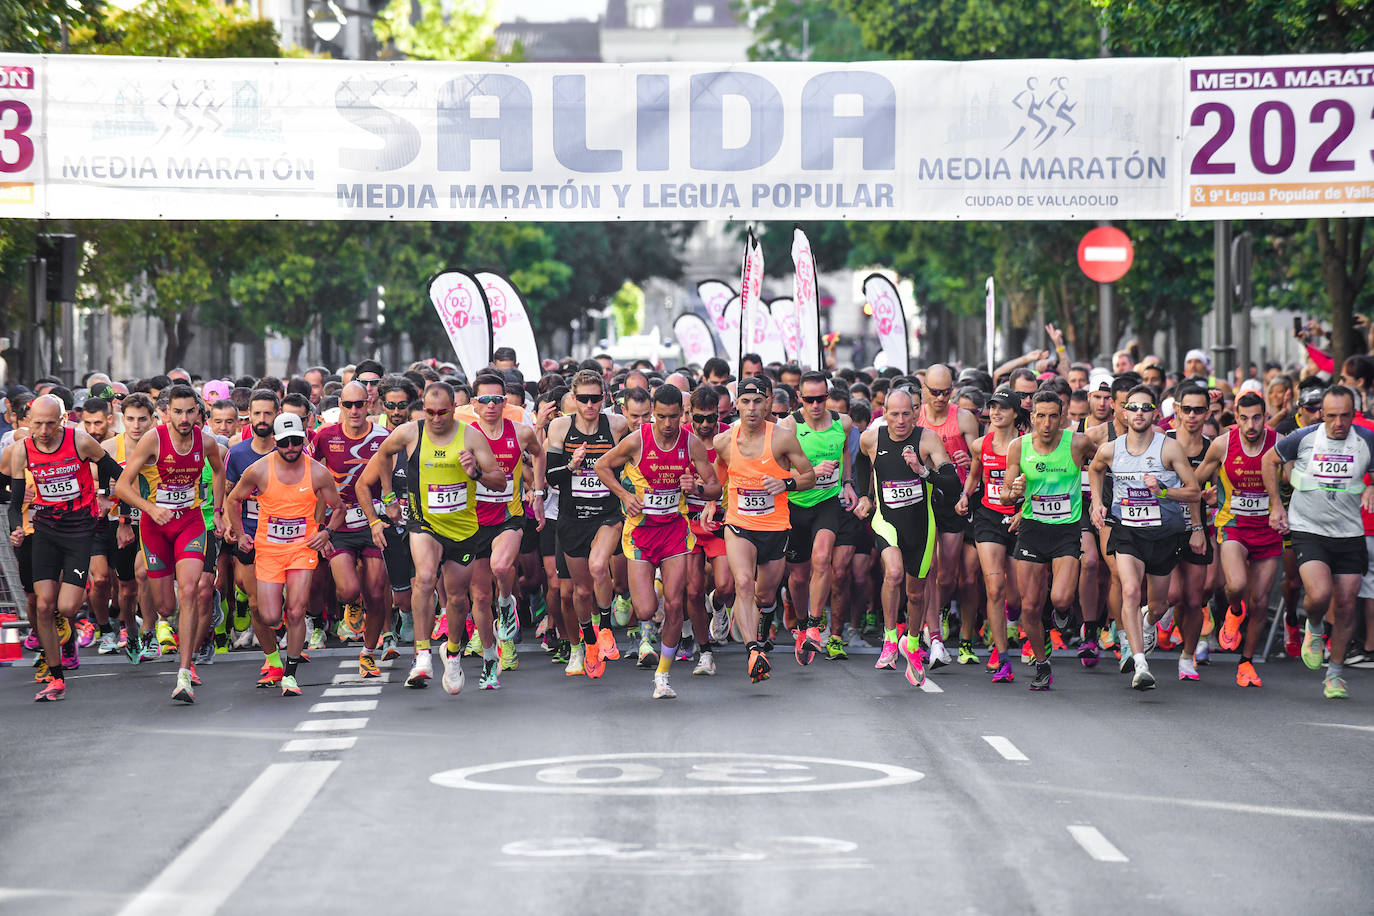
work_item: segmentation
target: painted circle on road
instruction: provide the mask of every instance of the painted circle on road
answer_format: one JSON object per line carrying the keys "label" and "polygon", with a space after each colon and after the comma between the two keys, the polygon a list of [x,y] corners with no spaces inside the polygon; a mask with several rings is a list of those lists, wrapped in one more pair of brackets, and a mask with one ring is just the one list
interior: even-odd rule
{"label": "painted circle on road", "polygon": [[751,795],[881,788],[915,782],[925,777],[921,772],[895,765],[825,758],[761,754],[648,752],[570,756],[505,762],[460,768],[433,774],[429,781],[443,787],[491,792],[584,795],[661,796]]}

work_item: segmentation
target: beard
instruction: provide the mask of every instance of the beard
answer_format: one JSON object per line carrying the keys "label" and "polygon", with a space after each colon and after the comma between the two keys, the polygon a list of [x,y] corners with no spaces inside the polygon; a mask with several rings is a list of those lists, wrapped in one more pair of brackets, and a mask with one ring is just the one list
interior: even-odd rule
{"label": "beard", "polygon": [[304,454],[303,449],[295,451],[294,455],[289,452],[278,449],[278,453],[287,463],[296,463],[302,456]]}
{"label": "beard", "polygon": [[266,438],[272,433],[272,424],[256,424],[251,427],[251,430],[254,436],[260,438]]}

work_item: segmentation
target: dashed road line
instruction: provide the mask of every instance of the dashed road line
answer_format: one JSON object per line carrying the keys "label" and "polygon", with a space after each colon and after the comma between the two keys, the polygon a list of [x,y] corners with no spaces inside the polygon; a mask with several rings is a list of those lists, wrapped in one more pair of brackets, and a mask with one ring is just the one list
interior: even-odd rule
{"label": "dashed road line", "polygon": [[379,701],[375,700],[340,700],[315,703],[306,711],[310,714],[337,712],[368,712],[376,709]]}
{"label": "dashed road line", "polygon": [[986,735],[981,737],[1005,759],[1009,761],[1024,762],[1030,760],[1010,740],[1002,736]]}
{"label": "dashed road line", "polygon": [[1076,824],[1078,825],[1068,825],[1067,830],[1075,841],[1096,861],[1115,863],[1124,863],[1130,860],[1096,828],[1090,825]]}
{"label": "dashed road line", "polygon": [[[331,685],[357,685],[365,682],[361,675],[355,674],[350,675],[346,674],[339,674],[333,676],[331,680]],[[391,679],[392,672],[388,671],[381,671],[379,677],[365,679],[369,681],[379,681],[382,683],[388,683]]]}
{"label": "dashed road line", "polygon": [[934,694],[939,694],[944,692],[942,688],[937,684],[928,676],[921,685],[919,689],[924,692]]}
{"label": "dashed road line", "polygon": [[356,730],[364,728],[370,720],[366,717],[356,718],[324,719],[307,720],[297,724],[294,730],[300,732],[318,732]]}
{"label": "dashed road line", "polygon": [[346,750],[352,748],[357,740],[357,736],[347,736],[345,737],[328,737],[293,739],[284,743],[280,749],[281,752],[308,752]]}
{"label": "dashed road line", "polygon": [[375,686],[347,686],[329,687],[323,690],[322,697],[371,696],[381,695],[382,688],[379,684]]}

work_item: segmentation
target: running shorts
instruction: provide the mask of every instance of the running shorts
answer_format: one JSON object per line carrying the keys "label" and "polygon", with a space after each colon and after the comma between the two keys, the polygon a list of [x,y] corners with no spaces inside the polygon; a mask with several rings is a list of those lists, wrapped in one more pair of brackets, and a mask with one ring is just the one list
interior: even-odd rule
{"label": "running shorts", "polygon": [[641,524],[625,528],[622,533],[622,550],[627,559],[644,561],[658,567],[666,559],[691,553],[695,545],[695,540],[685,517],[679,515],[666,524]]}
{"label": "running shorts", "polygon": [[1136,530],[1115,524],[1110,531],[1107,550],[1109,554],[1121,554],[1137,558],[1144,564],[1146,576],[1158,577],[1170,575],[1178,564],[1182,552],[1186,544],[1188,532],[1180,532],[1158,537],[1145,536]]}
{"label": "running shorts", "polygon": [[1213,562],[1215,554],[1215,530],[1208,528],[1204,530],[1206,541],[1203,553],[1195,553],[1190,546],[1191,532],[1184,540],[1181,550],[1180,560],[1191,565],[1208,566]]}
{"label": "running shorts", "polygon": [[203,573],[216,573],[218,560],[222,546],[222,539],[211,531],[207,533],[206,547],[203,568]]}
{"label": "running shorts", "polygon": [[165,526],[158,526],[148,519],[140,523],[140,536],[149,579],[165,578],[172,575],[178,562],[182,560],[194,560],[203,564],[207,547],[207,534],[203,515],[197,510],[184,512]]}
{"label": "running shorts", "polygon": [[383,553],[392,592],[405,592],[411,590],[414,573],[414,565],[409,546],[408,533],[404,528],[398,528],[393,525],[385,525],[384,530],[387,545]]}
{"label": "running shorts", "polygon": [[83,532],[80,527],[71,526],[70,530],[58,531],[37,520],[34,521],[34,533],[25,538],[25,543],[31,543],[31,582],[53,581],[85,588],[88,577],[93,524],[96,519],[92,518]]}
{"label": "running shorts", "polygon": [[1050,524],[1023,517],[1019,525],[1013,555],[1015,559],[1041,564],[1046,564],[1062,557],[1081,558],[1081,530],[1077,524]]}
{"label": "running shorts", "polygon": [[117,548],[116,533],[117,523],[112,521],[107,517],[102,516],[96,519],[90,551],[92,557],[101,556],[112,558]]}
{"label": "running shorts", "polygon": [[784,558],[788,539],[788,531],[756,531],[745,529],[735,525],[727,525],[723,530],[730,532],[736,536],[750,542],[756,548],[756,562],[761,564],[775,561]]}
{"label": "running shorts", "polygon": [[477,531],[469,540],[474,546],[475,559],[490,559],[492,548],[497,537],[508,531],[516,531],[521,533],[521,539],[523,544],[524,530],[524,516],[509,517],[499,524],[479,527]]}
{"label": "running shorts", "polygon": [[412,521],[412,526],[409,533],[410,546],[413,560],[417,534],[422,534],[432,538],[440,544],[442,549],[441,564],[451,562],[464,566],[470,565],[477,557],[478,533],[460,541],[452,539],[438,533],[422,523]]}
{"label": "running shorts", "polygon": [[1245,547],[1251,560],[1260,560],[1281,556],[1284,545],[1283,535],[1268,526],[1242,526],[1229,525],[1217,528],[1217,536],[1219,544],[1234,541]]}
{"label": "running shorts", "polygon": [[261,583],[285,584],[288,571],[311,570],[317,569],[319,558],[318,552],[302,544],[256,545],[254,567],[256,580]]}
{"label": "running shorts", "polygon": [[1368,553],[1364,536],[1334,538],[1306,532],[1292,531],[1291,535],[1299,569],[1305,562],[1320,562],[1328,566],[1332,575],[1365,575],[1368,571]]}
{"label": "running shorts", "polygon": [[[531,515],[521,516],[524,520],[522,539],[519,551],[520,555],[533,554],[539,552],[541,533],[538,528],[538,521]],[[545,529],[553,526],[553,520],[546,520]]]}
{"label": "running shorts", "polygon": [[370,529],[365,529],[350,531],[340,530],[333,532],[330,538],[330,543],[336,553],[343,553],[352,557],[355,561],[366,558],[382,558],[382,552],[373,541]]}
{"label": "running shorts", "polygon": [[119,547],[117,542],[118,526],[115,524],[116,548],[110,559],[115,572],[116,580],[123,582],[129,582],[134,581],[136,574],[136,559],[140,549],[139,524],[132,524],[133,538],[127,546]]}
{"label": "running shorts", "polygon": [[972,515],[972,530],[975,543],[992,543],[999,544],[1009,551],[1014,549],[1017,536],[1007,528],[1014,516],[993,511],[980,503],[975,505]]}
{"label": "running shorts", "polygon": [[837,495],[812,506],[790,505],[789,510],[790,529],[787,548],[785,554],[787,562],[791,564],[810,563],[813,546],[820,530],[829,530],[837,536],[841,525],[840,516],[844,511]]}

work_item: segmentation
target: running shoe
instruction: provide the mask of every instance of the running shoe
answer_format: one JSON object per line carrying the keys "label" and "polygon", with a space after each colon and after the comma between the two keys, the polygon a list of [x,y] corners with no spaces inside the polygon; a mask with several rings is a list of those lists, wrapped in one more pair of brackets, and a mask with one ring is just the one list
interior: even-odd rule
{"label": "running shoe", "polygon": [[1117,644],[1118,629],[1116,623],[1112,622],[1109,627],[1102,629],[1099,634],[1099,646],[1104,651],[1116,648]]}
{"label": "running shoe", "polygon": [[1239,647],[1241,640],[1241,625],[1245,618],[1245,611],[1244,604],[1242,604],[1242,613],[1237,614],[1228,606],[1225,616],[1224,622],[1218,637],[1219,646],[1226,651],[1234,651]]}
{"label": "running shoe", "polygon": [[284,677],[284,668],[277,666],[265,666],[260,672],[260,677],[256,683],[257,688],[271,688],[279,685]]}
{"label": "running shoe", "polygon": [[613,600],[611,609],[614,625],[622,628],[628,625],[633,611],[633,605],[628,595],[616,595]]}
{"label": "running shoe", "polygon": [[1023,665],[1030,666],[1034,664],[1034,654],[1028,639],[1021,642],[1021,661]]}
{"label": "running shoe", "polygon": [[814,660],[816,653],[810,644],[803,630],[797,628],[794,632],[794,656],[798,664],[802,666],[807,666]]}
{"label": "running shoe", "polygon": [[102,634],[97,647],[97,651],[99,655],[106,655],[114,653],[119,650],[118,639],[118,632],[111,630]]}
{"label": "running shoe", "polygon": [[42,702],[62,701],[65,697],[65,680],[61,678],[52,678],[44,683],[42,687],[35,696],[35,701]]}
{"label": "running shoe", "polygon": [[128,633],[126,627],[120,626],[118,633],[117,648],[122,650],[126,647],[128,640]]}
{"label": "running shoe", "polygon": [[31,629],[29,633],[23,638],[22,645],[25,650],[32,651],[40,651],[40,641],[35,629]]}
{"label": "running shoe", "polygon": [[597,644],[600,657],[606,660],[617,660],[621,657],[613,630],[609,627],[602,627],[597,634]]}
{"label": "running shoe", "polygon": [[1157,640],[1157,632],[1154,624],[1149,618],[1148,606],[1143,606],[1140,610],[1142,631],[1143,645],[1142,653],[1148,655],[1155,649]]}
{"label": "running shoe", "polygon": [[499,666],[501,670],[516,670],[519,666],[519,660],[515,644],[513,640],[499,640],[497,645]]}
{"label": "running shoe", "polygon": [[1010,663],[1004,661],[994,673],[992,679],[993,683],[1014,682],[1014,673]]}
{"label": "running shoe", "polygon": [[[1324,686],[1323,690],[1325,698],[1332,699],[1348,699],[1349,695],[1347,685],[1345,679],[1341,677],[1331,677],[1329,676],[1324,679]],[[53,683],[61,683],[61,681],[57,681]]]}
{"label": "running shoe", "polygon": [[1051,628],[1048,634],[1050,643],[1047,649],[1047,656],[1054,651],[1059,650],[1066,650],[1067,648],[1059,629],[1055,628]]}
{"label": "running shoe", "polygon": [[396,627],[398,639],[402,643],[411,643],[414,639],[413,613],[409,612],[401,612],[398,614],[399,622]]}
{"label": "running shoe", "polygon": [[178,671],[175,685],[171,695],[172,699],[180,702],[189,704],[194,702],[194,692],[190,671],[184,669]]}
{"label": "running shoe", "polygon": [[36,659],[34,666],[35,670],[34,679],[35,683],[41,683],[49,681],[53,679],[50,669],[42,655]]}
{"label": "running shoe", "polygon": [[519,633],[520,627],[518,615],[516,609],[516,601],[513,596],[497,597],[497,641],[513,641]]}
{"label": "running shoe", "polygon": [[60,648],[60,657],[62,666],[66,669],[74,669],[79,668],[80,662],[76,640],[71,640],[62,644]]}
{"label": "running shoe", "polygon": [[76,626],[78,647],[87,648],[95,639],[97,631],[93,623],[89,619],[83,618],[78,621]]}
{"label": "running shoe", "polygon": [[1144,663],[1136,664],[1131,685],[1133,689],[1144,691],[1156,688],[1156,682],[1149,668],[1148,664]]}
{"label": "running shoe", "polygon": [[538,591],[531,597],[529,602],[531,619],[543,622],[545,621],[548,607],[546,597],[543,591]]}
{"label": "running shoe", "polygon": [[1062,610],[1058,608],[1053,608],[1051,620],[1052,627],[1057,630],[1066,630],[1070,624],[1070,612],[1067,610]]}
{"label": "running shoe", "polygon": [[215,645],[212,633],[193,653],[192,660],[194,664],[213,664],[215,659]]}
{"label": "running shoe", "polygon": [[448,634],[448,623],[446,610],[441,609],[436,617],[431,633],[431,641],[437,641],[441,639],[446,639]]}
{"label": "running shoe", "polygon": [[1364,669],[1374,668],[1374,649],[1365,649],[1357,643],[1355,651],[1348,653],[1345,663],[1345,667],[1352,667]]}
{"label": "running shoe", "polygon": [[[306,615],[305,620],[307,631],[306,649],[312,651],[323,650],[326,646],[326,630],[324,626],[317,625],[311,616]],[[359,637],[355,634],[345,638],[340,638],[345,643],[355,641]]]}
{"label": "running shoe", "polygon": [[1124,674],[1132,672],[1135,668],[1135,664],[1128,640],[1123,630],[1119,635],[1119,671]]}
{"label": "running shoe", "polygon": [[73,630],[69,620],[64,615],[58,614],[56,618],[57,635],[59,642],[66,643],[72,638]]}
{"label": "running shoe", "polygon": [[156,640],[164,655],[173,651],[176,649],[176,637],[169,622],[165,620],[158,620],[155,627],[155,634]]}
{"label": "running shoe", "polygon": [[1251,686],[1258,687],[1262,687],[1262,682],[1255,669],[1253,663],[1247,661],[1243,661],[1239,663],[1236,674],[1236,682],[1239,687],[1247,687]]}
{"label": "running shoe", "polygon": [[1001,668],[1002,664],[999,652],[995,646],[990,649],[990,653],[986,663],[986,669],[990,672],[996,672]]}
{"label": "running shoe", "polygon": [[440,654],[443,662],[444,672],[441,679],[441,684],[444,691],[450,695],[457,695],[465,684],[465,676],[461,664],[461,652],[451,652],[446,641],[441,647]]}
{"label": "running shoe", "polygon": [[756,648],[749,651],[749,664],[748,673],[752,683],[759,683],[771,677],[771,667],[766,654],[760,649]]}
{"label": "running shoe", "polygon": [[953,659],[942,641],[939,637],[935,637],[930,640],[930,649],[929,656],[931,669],[935,670],[941,667],[952,664]]}
{"label": "running shoe", "polygon": [[580,676],[585,674],[585,646],[580,643],[571,647],[564,671],[566,677]]}
{"label": "running shoe", "polygon": [[712,641],[716,643],[725,643],[730,635],[730,621],[732,616],[731,609],[727,607],[715,608],[711,600],[715,591],[709,592],[708,605],[710,609],[711,619],[709,627],[709,634]]}
{"label": "running shoe", "polygon": [[140,655],[141,660],[146,662],[151,661],[155,661],[161,658],[163,654],[163,649],[161,645],[152,634],[143,634],[141,638],[142,645]]}
{"label": "running shoe", "polygon": [[845,643],[843,639],[836,635],[831,635],[826,642],[826,655],[829,660],[838,660],[847,659],[847,655]]}
{"label": "running shoe", "polygon": [[[641,637],[637,652],[637,665],[641,668],[656,668],[660,656],[654,646],[651,635],[651,628],[646,625],[641,627]],[[602,637],[598,633],[598,648],[602,643]],[[601,632],[610,632],[603,628]],[[606,657],[603,651],[602,658]]]}
{"label": "running shoe", "polygon": [[878,631],[878,617],[876,613],[871,612],[864,615],[862,623],[861,633],[874,633]]}
{"label": "running shoe", "polygon": [[380,671],[376,661],[373,655],[369,653],[364,652],[359,654],[359,677],[363,679],[374,678],[380,678]]}
{"label": "running shoe", "polygon": [[1195,664],[1201,666],[1206,666],[1210,664],[1210,659],[1209,646],[1207,640],[1200,638],[1197,645],[1193,658]]}
{"label": "running shoe", "polygon": [[382,660],[393,660],[400,655],[396,634],[390,631],[382,633],[379,644]]}
{"label": "running shoe", "polygon": [[415,688],[424,688],[433,677],[432,657],[429,649],[416,652],[412,666],[404,682],[406,687]]}
{"label": "running shoe", "polygon": [[480,636],[474,631],[470,636],[463,651],[463,656],[482,656],[484,649]]}
{"label": "running shoe", "polygon": [[1172,626],[1167,628],[1161,623],[1156,624],[1156,645],[1160,650],[1168,652],[1177,648],[1181,643],[1181,634],[1177,627]]}
{"label": "running shoe", "polygon": [[1082,666],[1086,668],[1091,668],[1096,667],[1100,658],[1100,650],[1095,640],[1084,640],[1079,648],[1078,654],[1078,658]]}
{"label": "running shoe", "polygon": [[669,699],[676,698],[677,695],[669,683],[669,676],[667,672],[655,672],[654,677],[654,687],[652,695],[652,699]]}
{"label": "running shoe", "polygon": [[1179,680],[1189,680],[1196,681],[1200,679],[1193,660],[1185,656],[1181,656],[1178,661],[1178,676]]}
{"label": "running shoe", "polygon": [[295,676],[284,676],[280,682],[281,694],[285,697],[297,697],[301,695],[301,690],[296,680]]}
{"label": "running shoe", "polygon": [[978,664],[979,660],[973,649],[971,640],[963,640],[959,643],[957,658],[957,663],[961,665],[974,665]]}
{"label": "running shoe", "polygon": [[1304,627],[1304,632],[1300,650],[1300,655],[1303,662],[1309,669],[1316,670],[1322,665],[1324,651],[1323,634],[1320,626],[1316,633],[1312,632],[1309,621]]}
{"label": "running shoe", "polygon": [[885,640],[874,669],[890,669],[895,670],[898,653],[898,645],[894,642],[890,642]]}
{"label": "running shoe", "polygon": [[708,648],[703,648],[698,659],[697,663],[692,672],[693,676],[714,676],[716,673],[716,667],[712,650]]}
{"label": "running shoe", "polygon": [[1036,663],[1036,672],[1029,686],[1031,690],[1041,691],[1050,689],[1053,683],[1053,678],[1051,665],[1049,661],[1045,661]]}
{"label": "running shoe", "polygon": [[1203,625],[1199,635],[1206,637],[1212,635],[1215,625],[1213,611],[1211,604],[1206,604],[1203,609]]}
{"label": "running shoe", "polygon": [[599,642],[593,642],[589,644],[584,644],[584,651],[583,666],[586,674],[589,678],[598,679],[604,675],[606,666],[605,660],[601,655]]}
{"label": "running shoe", "polygon": [[202,682],[198,675],[196,668],[196,664],[193,662],[189,669],[189,674],[191,682],[193,686],[201,686]]}
{"label": "running shoe", "polygon": [[340,623],[350,635],[349,639],[356,639],[362,635],[364,628],[364,612],[361,602],[354,602],[343,606],[343,617]]}
{"label": "running shoe", "polygon": [[555,664],[567,664],[571,657],[572,647],[570,641],[566,640],[558,640],[556,648],[551,657],[551,661]]}
{"label": "running shoe", "polygon": [[[911,686],[920,687],[926,681],[926,671],[920,655],[919,650],[913,652],[909,647],[907,639],[903,638],[898,641],[897,645],[900,656],[906,661],[907,665],[905,672],[905,676]],[[932,648],[938,643],[939,639],[933,639]]]}
{"label": "running shoe", "polygon": [[689,635],[682,637],[676,649],[674,659],[676,661],[687,661],[691,660],[694,654],[694,639]]}
{"label": "running shoe", "polygon": [[824,642],[819,627],[814,626],[806,629],[803,635],[808,644],[813,657],[823,652],[825,647]]}
{"label": "running shoe", "polygon": [[498,660],[490,659],[484,659],[483,666],[479,679],[479,688],[483,690],[495,690],[500,689],[499,673],[500,669]]}
{"label": "running shoe", "polygon": [[1291,658],[1298,658],[1301,654],[1302,633],[1298,626],[1289,624],[1285,622],[1285,653]]}

